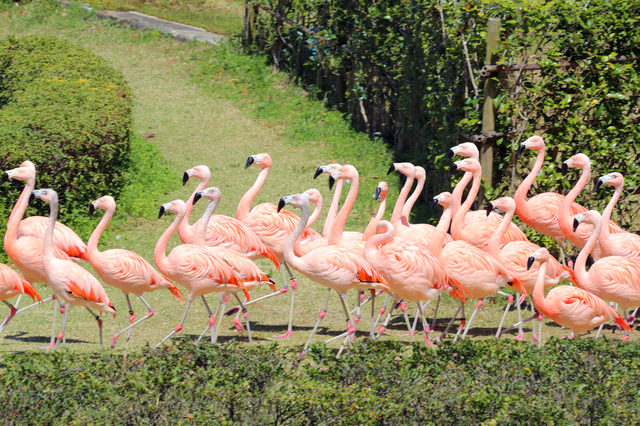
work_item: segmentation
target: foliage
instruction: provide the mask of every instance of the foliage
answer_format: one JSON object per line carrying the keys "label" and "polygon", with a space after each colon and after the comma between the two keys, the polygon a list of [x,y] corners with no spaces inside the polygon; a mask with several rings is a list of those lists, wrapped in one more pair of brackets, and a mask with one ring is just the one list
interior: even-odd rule
{"label": "foliage", "polygon": [[[484,84],[477,73],[484,64],[488,17],[501,17],[501,44],[497,53],[501,64],[539,63],[544,66],[541,72],[502,73],[492,79],[500,86],[499,96],[492,102],[497,112],[496,131],[515,131],[513,135],[495,140],[494,179],[486,184],[489,197],[497,197],[511,192],[513,154],[518,142],[537,132],[532,129],[547,123],[558,127],[545,131],[550,149],[548,160],[557,163],[582,150],[594,159],[594,174],[601,175],[619,169],[635,187],[640,176],[637,164],[638,124],[625,124],[625,120],[638,117],[639,62],[612,63],[608,60],[617,56],[640,56],[640,2],[611,1],[571,2],[562,1],[490,2],[479,0],[444,2],[431,0],[391,1],[254,1],[254,5],[262,3],[318,33],[318,37],[311,37],[296,27],[284,26],[280,20],[256,7],[250,7],[246,43],[250,48],[267,53],[278,67],[288,70],[320,96],[329,99],[349,116],[356,128],[381,136],[395,148],[397,157],[423,165],[430,171],[424,197],[428,198],[450,188],[447,173],[437,173],[445,167],[444,154],[449,147],[462,141],[461,134],[480,134]],[[535,192],[566,189],[570,184],[555,172],[555,164],[546,168],[544,174],[534,187]],[[621,213],[627,221],[638,206],[635,197],[622,202]],[[514,170],[516,184],[528,172],[529,168],[521,166]],[[579,68],[560,68],[558,61],[577,61]],[[603,207],[602,200],[594,206]]]}
{"label": "foliage", "polygon": [[634,423],[639,413],[637,405],[639,378],[637,360],[640,347],[634,344],[591,339],[573,341],[552,339],[542,348],[514,341],[465,341],[454,345],[445,343],[434,350],[416,345],[410,348],[391,342],[369,342],[355,347],[339,360],[333,352],[317,345],[306,361],[298,362],[295,351],[274,345],[244,349],[232,345],[212,346],[187,343],[131,356],[125,364],[120,357],[99,357],[66,353],[24,353],[4,355],[0,362],[0,397],[3,401],[0,414],[7,424],[93,423],[112,424],[173,424],[196,423],[223,424],[479,424],[517,423],[534,424]]}

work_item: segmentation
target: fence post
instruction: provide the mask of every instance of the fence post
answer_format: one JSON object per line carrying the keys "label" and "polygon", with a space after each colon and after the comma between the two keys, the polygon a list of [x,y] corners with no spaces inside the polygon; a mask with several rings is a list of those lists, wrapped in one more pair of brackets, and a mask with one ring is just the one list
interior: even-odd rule
{"label": "fence post", "polygon": [[[484,96],[484,101],[482,119],[482,132],[491,132],[495,131],[495,109],[493,105],[493,99],[497,96],[498,90],[497,83],[490,78],[485,79]],[[487,33],[486,56],[485,65],[494,64],[498,61],[497,51],[500,39],[500,26],[501,22],[499,18],[488,18]],[[480,160],[482,167],[482,177],[486,185],[492,185],[494,143],[492,139],[484,142],[481,147]],[[481,186],[479,194],[479,206],[485,206],[486,200],[484,190]]]}

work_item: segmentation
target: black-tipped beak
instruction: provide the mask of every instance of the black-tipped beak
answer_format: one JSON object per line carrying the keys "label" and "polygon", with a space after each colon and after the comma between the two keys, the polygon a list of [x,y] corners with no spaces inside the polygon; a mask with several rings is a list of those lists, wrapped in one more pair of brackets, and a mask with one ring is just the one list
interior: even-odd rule
{"label": "black-tipped beak", "polygon": [[1,185],[9,179],[8,173],[6,171],[0,178],[0,185]]}
{"label": "black-tipped beak", "polygon": [[388,170],[387,175],[388,175],[395,171],[396,170],[395,168],[395,164],[391,164],[390,168]]}
{"label": "black-tipped beak", "polygon": [[252,157],[248,157],[245,164],[245,169],[246,169],[251,166],[254,162],[254,158]]}
{"label": "black-tipped beak", "polygon": [[336,181],[333,177],[334,176],[329,176],[329,188],[331,191]]}
{"label": "black-tipped beak", "polygon": [[319,176],[324,172],[322,168],[323,167],[318,167],[314,174],[313,180],[314,179],[315,179]]}
{"label": "black-tipped beak", "polygon": [[192,205],[195,205],[199,200],[202,197],[201,192],[197,192],[194,196],[194,198],[192,202]]}
{"label": "black-tipped beak", "polygon": [[447,161],[450,161],[455,154],[452,148],[451,147],[448,151],[446,157],[447,155]]}
{"label": "black-tipped beak", "polygon": [[600,179],[602,178],[598,178],[595,183],[594,190],[594,192],[597,192],[599,188],[600,188],[603,183],[604,182]]}
{"label": "black-tipped beak", "polygon": [[580,223],[577,218],[574,218],[573,225],[573,232],[575,233]]}
{"label": "black-tipped beak", "polygon": [[437,198],[433,198],[431,203],[430,206],[430,210],[432,210],[437,206],[438,202],[439,202]]}
{"label": "black-tipped beak", "polygon": [[35,198],[34,194],[32,192],[29,197],[29,199],[28,203],[30,204]]}
{"label": "black-tipped beak", "polygon": [[379,199],[381,191],[381,188],[379,187],[377,187],[374,195],[374,199],[377,200]]}
{"label": "black-tipped beak", "polygon": [[185,172],[183,176],[182,183],[183,187],[187,183],[190,177],[189,176],[187,172]]}
{"label": "black-tipped beak", "polygon": [[95,210],[95,208],[93,204],[94,203],[90,203],[89,212],[89,218],[92,218],[92,216]]}
{"label": "black-tipped beak", "polygon": [[563,163],[561,167],[561,172],[563,176],[567,174],[568,170],[568,165],[565,163]]}
{"label": "black-tipped beak", "polygon": [[280,212],[284,207],[286,203],[285,202],[284,198],[285,197],[281,198],[278,204],[277,211],[278,212]]}
{"label": "black-tipped beak", "polygon": [[165,211],[164,206],[161,206],[159,212],[158,217],[159,219],[164,215]]}
{"label": "black-tipped beak", "polygon": [[490,203],[487,205],[486,212],[486,216],[488,217],[493,209],[494,209],[494,207],[492,203]]}
{"label": "black-tipped beak", "polygon": [[516,157],[519,158],[521,158],[520,157],[526,148],[525,144],[523,143],[521,143],[516,153]]}
{"label": "black-tipped beak", "polygon": [[530,256],[528,259],[527,264],[527,270],[529,270],[535,261],[535,260],[534,256]]}
{"label": "black-tipped beak", "polygon": [[450,173],[451,173],[455,172],[458,168],[456,164],[457,163],[452,163],[452,165],[450,167]]}

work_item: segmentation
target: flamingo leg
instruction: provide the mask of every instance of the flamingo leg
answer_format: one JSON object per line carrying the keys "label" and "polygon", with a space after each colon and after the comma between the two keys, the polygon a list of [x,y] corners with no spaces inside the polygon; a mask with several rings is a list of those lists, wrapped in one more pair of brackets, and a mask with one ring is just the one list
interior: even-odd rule
{"label": "flamingo leg", "polygon": [[[403,313],[408,330],[410,335],[413,342],[415,342],[414,332],[413,332],[411,323],[409,319],[408,315],[406,311],[406,305],[402,302],[400,307]],[[418,302],[418,311],[417,315],[422,315],[420,302]]]}
{"label": "flamingo leg", "polygon": [[356,327],[352,319],[349,311],[346,304],[346,292],[344,292],[339,294],[341,303],[346,316],[347,328],[348,335],[346,336],[349,337],[351,342],[355,337]]}
{"label": "flamingo leg", "polygon": [[542,337],[541,332],[542,334],[542,326],[543,318],[544,318],[542,314],[539,314],[538,320],[539,320],[538,342],[538,346],[541,347],[542,345]]}
{"label": "flamingo leg", "polygon": [[[417,326],[418,321],[420,318],[419,313],[421,309],[424,313],[424,311],[429,304],[430,304],[432,300],[429,300],[423,305],[421,301],[418,304],[418,306],[411,330],[411,334],[415,334]],[[402,337],[406,337],[410,335],[409,334],[403,334]]]}
{"label": "flamingo leg", "polygon": [[430,331],[434,331],[435,329],[436,322],[437,316],[438,311],[441,300],[441,295],[438,295],[438,299],[437,301],[435,310],[434,315],[430,329]]}
{"label": "flamingo leg", "polygon": [[385,298],[383,304],[383,305],[380,310],[377,318],[373,327],[374,329],[375,327],[386,310],[387,306],[388,299],[389,295],[388,293],[385,293]]}
{"label": "flamingo leg", "polygon": [[457,317],[457,316],[461,309],[463,309],[463,304],[461,301],[460,304],[449,322],[446,327],[442,334],[435,339],[433,340],[436,341],[436,342],[446,337],[446,335],[453,322],[454,322]]}
{"label": "flamingo leg", "polygon": [[236,293],[234,295],[236,299],[242,308],[243,315],[244,315],[247,332],[250,346],[253,346],[252,338],[250,328],[250,324],[248,318],[248,312],[241,301],[240,300]]}
{"label": "flamingo leg", "polygon": [[[287,330],[285,334],[277,336],[275,337],[285,338],[289,338],[292,334],[292,329],[293,315],[295,296],[295,291],[297,286],[297,282],[286,262],[283,262],[284,265],[289,275],[291,282],[291,300],[290,305],[289,320]],[[283,283],[286,282],[284,276],[284,271],[283,274]]]}
{"label": "flamingo leg", "polygon": [[161,345],[173,335],[181,330],[182,330],[184,322],[186,318],[189,308],[191,304],[191,301],[188,301],[183,317],[179,325],[168,335],[160,342],[154,347],[154,349],[158,348]]}
{"label": "flamingo leg", "polygon": [[[240,315],[242,312],[241,308],[240,310],[241,305],[237,305],[238,309],[239,308],[233,321],[236,329],[240,334],[244,332],[245,330],[240,319]],[[246,298],[245,301],[243,305],[241,306],[246,306]]]}
{"label": "flamingo leg", "polygon": [[508,302],[503,315],[497,331],[495,337],[498,339],[507,314],[512,304],[514,299],[512,295],[505,293],[499,291],[498,294],[500,294],[506,297],[507,297]]}
{"label": "flamingo leg", "polygon": [[465,328],[466,323],[466,319],[464,309],[464,305],[462,305],[461,323],[460,324],[457,331],[455,336],[453,340],[453,343],[455,343],[460,335],[460,334]]}
{"label": "flamingo leg", "polygon": [[52,301],[57,301],[54,304],[54,308],[52,326],[52,331],[50,343],[48,346],[40,347],[40,349],[53,349],[56,341],[55,329],[55,325],[57,313],[59,307],[56,296],[55,294],[41,302],[34,303],[18,310],[15,315],[18,315],[27,310],[45,303]]}
{"label": "flamingo leg", "polygon": [[525,319],[502,331],[499,337],[500,337],[508,332],[513,329],[520,326],[525,323],[530,321],[536,318],[538,314],[537,311],[535,314]]}
{"label": "flamingo leg", "polygon": [[[206,333],[208,331],[213,328],[212,327],[212,326],[215,322],[215,317],[217,314],[218,309],[220,304],[216,307],[216,314],[214,315],[209,306],[204,295],[201,295],[201,296],[203,303],[209,314],[209,322],[202,333],[201,334],[198,338],[195,343],[199,343],[202,338]],[[212,339],[213,337],[213,329],[212,331]]]}
{"label": "flamingo leg", "polygon": [[[225,295],[223,292],[220,296],[220,299],[224,301],[221,308],[221,312],[223,312],[230,297],[230,295]],[[221,325],[221,320],[217,323],[216,329],[214,335],[213,342],[211,343],[216,343],[218,338]]]}
{"label": "flamingo leg", "polygon": [[567,256],[566,257],[566,252],[563,246],[564,240],[562,239],[556,239],[556,241],[560,249],[560,253],[559,262],[563,264],[565,266],[567,266],[566,262]]}
{"label": "flamingo leg", "polygon": [[385,320],[385,321],[381,327],[378,331],[376,338],[377,340],[384,333],[387,327],[393,311],[395,308],[397,304],[395,294],[394,296],[391,308]]}
{"label": "flamingo leg", "polygon": [[376,294],[375,290],[371,290],[371,322],[370,339],[374,339],[375,337],[375,331],[374,327],[375,327],[374,321],[375,311],[375,300]]}
{"label": "flamingo leg", "polygon": [[629,326],[632,326],[635,320],[636,314],[639,308],[640,307],[636,307],[632,314],[628,317],[627,318],[627,322]]}
{"label": "flamingo leg", "polygon": [[306,343],[301,352],[298,356],[299,359],[305,355],[310,345],[312,338],[316,332],[322,320],[325,316],[327,312],[328,305],[331,289],[327,289],[327,295],[323,310],[322,310],[310,335]]}
{"label": "flamingo leg", "polygon": [[424,333],[425,345],[428,347],[430,347],[435,350],[432,345],[429,339],[429,333],[431,329],[430,328],[427,324],[427,322],[424,314],[424,310],[421,310],[420,315],[422,321]]}
{"label": "flamingo leg", "polygon": [[65,309],[64,312],[62,320],[62,329],[60,334],[59,334],[55,344],[53,348],[53,351],[55,351],[60,343],[64,338],[67,322],[70,309]]}
{"label": "flamingo leg", "polygon": [[136,321],[135,322],[135,317],[130,300],[128,294],[125,294],[129,307],[130,319],[130,325],[113,336],[113,339],[111,344],[111,348],[114,348],[118,338],[123,332],[128,331],[127,342],[125,348],[125,359],[128,348],[128,345],[132,328],[142,322],[154,315],[154,311],[150,304],[140,296],[138,296],[139,298],[145,305],[149,312],[142,318]]}
{"label": "flamingo leg", "polygon": [[37,306],[39,306],[45,303],[52,301],[57,300],[55,294],[50,297],[45,299],[41,302],[34,303],[18,310],[17,309],[16,315],[20,314],[25,311]]}
{"label": "flamingo leg", "polygon": [[464,332],[461,337],[461,340],[464,340],[476,315],[480,308],[483,304],[483,298],[480,298],[477,303],[475,308],[469,321],[466,328],[465,328]]}
{"label": "flamingo leg", "polygon": [[1,301],[8,306],[10,310],[10,312],[0,326],[0,334],[9,322],[15,315],[17,311],[16,307],[5,300]]}
{"label": "flamingo leg", "polygon": [[97,322],[99,329],[100,343],[101,355],[103,351],[102,325],[102,321],[99,315],[95,314],[90,308],[86,307],[85,307],[87,310],[94,318]]}

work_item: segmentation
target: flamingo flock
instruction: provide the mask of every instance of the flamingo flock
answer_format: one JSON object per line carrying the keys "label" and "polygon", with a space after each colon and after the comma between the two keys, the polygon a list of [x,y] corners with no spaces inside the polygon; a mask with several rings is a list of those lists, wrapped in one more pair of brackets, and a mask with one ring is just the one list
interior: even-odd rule
{"label": "flamingo flock", "polygon": [[[608,184],[616,189],[602,215],[574,202],[591,177],[590,161],[585,154],[576,154],[563,163],[562,170],[581,168],[580,178],[568,194],[545,193],[526,198],[544,163],[545,141],[536,135],[519,145],[518,158],[528,149],[538,151],[534,166],[513,197],[504,197],[490,202],[484,211],[470,211],[480,187],[482,171],[476,146],[468,142],[450,149],[448,158],[463,156],[450,167],[465,172],[452,193],[445,192],[433,198],[432,207],[443,205],[443,212],[437,226],[409,223],[410,212],[424,185],[427,171],[410,163],[394,163],[387,174],[397,171],[407,177],[388,221],[383,220],[389,186],[382,180],[374,195],[380,206],[364,232],[345,232],[345,225],[358,196],[360,177],[354,165],[329,164],[318,167],[313,178],[329,174],[329,188],[336,187],[321,234],[311,227],[322,213],[322,195],[315,189],[281,197],[278,204],[251,204],[266,183],[273,161],[266,152],[248,157],[245,168],[255,165],[261,169],[256,180],[239,201],[235,218],[214,213],[222,195],[218,188],[208,186],[212,175],[208,167],[200,164],[184,172],[183,186],[192,178],[199,181],[187,201],[174,200],[160,206],[159,218],[170,212],[174,218],[158,240],[154,252],[155,268],[141,256],[125,249],[98,250],[99,239],[114,214],[117,202],[106,194],[89,205],[90,218],[98,209],[106,211],[86,244],[70,229],[57,221],[58,197],[53,189],[35,189],[36,168],[29,160],[3,174],[0,183],[13,178],[26,184],[11,213],[4,239],[5,251],[24,278],[7,265],[0,265],[0,298],[10,311],[0,326],[0,333],[15,316],[48,301],[55,301],[51,341],[46,348],[55,350],[65,339],[69,313],[75,307],[84,307],[97,322],[102,350],[102,318],[94,311],[117,314],[101,282],[77,262],[89,262],[102,282],[123,292],[129,307],[129,325],[114,335],[110,347],[127,331],[126,353],[134,326],[151,323],[155,311],[142,295],[166,288],[179,303],[187,302],[182,319],[156,347],[182,330],[192,302],[201,299],[209,315],[198,342],[209,332],[212,344],[217,341],[223,316],[236,314],[233,325],[253,343],[248,306],[285,294],[291,293],[287,332],[279,337],[286,338],[293,334],[296,281],[292,269],[327,289],[327,297],[313,329],[300,355],[305,355],[327,310],[331,290],[339,294],[346,331],[333,339],[343,340],[338,355],[353,341],[365,304],[371,303],[371,339],[382,337],[396,308],[400,308],[412,340],[420,319],[427,347],[444,338],[460,313],[460,324],[453,340],[465,339],[486,296],[502,295],[508,303],[496,330],[496,338],[518,326],[517,340],[523,339],[522,323],[538,318],[539,328],[533,327],[533,341],[541,344],[542,316],[572,331],[571,338],[600,326],[612,319],[627,340],[636,312],[625,318],[626,310],[640,307],[640,237],[624,231],[611,220],[611,214],[623,191],[624,177],[615,171],[596,180],[595,191]],[[537,246],[511,221],[515,215],[534,230],[554,239],[560,247],[561,259],[555,259],[546,248]],[[461,302],[443,333],[432,339],[440,298],[448,294]],[[50,217],[23,217],[28,204],[37,198],[50,205]],[[282,274],[281,289],[252,260],[267,258]],[[581,249],[573,268],[566,266],[565,240]],[[199,199],[209,203],[202,217],[191,226],[189,216]],[[142,318],[136,319],[129,295],[135,295],[148,311]],[[513,327],[503,329],[505,317],[515,302],[519,320]],[[43,301],[31,283],[47,283],[54,295]],[[533,315],[522,321],[520,304],[531,295]],[[273,292],[253,300],[250,293],[265,283]],[[438,301],[431,325],[426,319],[425,306],[433,300]],[[166,254],[167,243],[176,231],[182,243]],[[347,292],[352,289],[359,291],[355,308],[348,308]],[[412,326],[406,304],[411,301],[419,306]],[[19,298],[26,293],[35,303],[18,310]],[[216,292],[218,304],[212,311],[205,296]],[[345,182],[351,182],[344,204],[340,207],[340,196]],[[62,332],[55,336],[57,310],[62,313]],[[467,321],[464,307],[475,298],[474,311]],[[384,293],[384,305],[376,312],[375,300]],[[592,255],[596,262],[587,270],[587,256]],[[287,205],[300,211],[300,216],[283,208]],[[231,297],[238,305],[225,311]],[[386,312],[386,316],[377,332],[375,328]],[[465,201],[462,193],[472,183]],[[18,296],[15,305],[6,300]],[[414,179],[418,183],[410,197]]]}

